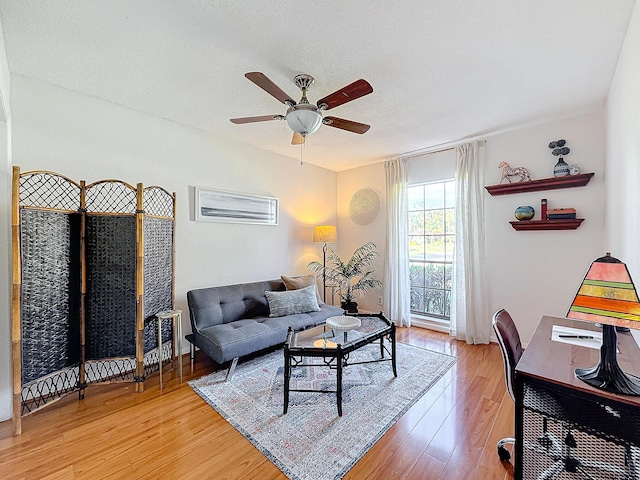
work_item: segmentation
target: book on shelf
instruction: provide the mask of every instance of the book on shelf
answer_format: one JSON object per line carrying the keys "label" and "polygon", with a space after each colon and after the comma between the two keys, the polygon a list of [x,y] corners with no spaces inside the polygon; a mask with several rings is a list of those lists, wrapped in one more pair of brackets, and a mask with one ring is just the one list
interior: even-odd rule
{"label": "book on shelf", "polygon": [[576,219],[576,214],[575,212],[573,213],[567,213],[559,214],[547,213],[547,220],[569,219]]}
{"label": "book on shelf", "polygon": [[565,214],[576,213],[576,209],[574,208],[548,208],[547,210],[547,214]]}

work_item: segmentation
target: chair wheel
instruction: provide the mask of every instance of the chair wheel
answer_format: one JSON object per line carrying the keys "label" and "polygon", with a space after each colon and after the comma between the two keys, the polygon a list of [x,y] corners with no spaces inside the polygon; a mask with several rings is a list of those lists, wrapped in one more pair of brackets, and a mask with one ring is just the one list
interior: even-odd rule
{"label": "chair wheel", "polygon": [[497,451],[498,455],[501,461],[509,461],[511,457],[511,455],[509,451],[503,446],[498,446]]}

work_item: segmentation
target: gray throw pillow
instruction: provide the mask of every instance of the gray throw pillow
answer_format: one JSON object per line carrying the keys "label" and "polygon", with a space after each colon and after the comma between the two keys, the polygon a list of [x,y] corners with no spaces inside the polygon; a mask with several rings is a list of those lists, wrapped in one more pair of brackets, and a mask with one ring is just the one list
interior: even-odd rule
{"label": "gray throw pillow", "polygon": [[270,317],[277,317],[308,312],[321,310],[316,299],[316,286],[309,286],[302,289],[278,292],[264,291],[269,304],[270,312]]}

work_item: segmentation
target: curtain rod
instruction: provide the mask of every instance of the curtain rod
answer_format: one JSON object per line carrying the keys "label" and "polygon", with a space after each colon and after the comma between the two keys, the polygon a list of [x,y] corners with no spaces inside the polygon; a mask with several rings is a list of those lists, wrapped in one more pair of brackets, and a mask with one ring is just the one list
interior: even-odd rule
{"label": "curtain rod", "polygon": [[[418,150],[404,154],[394,156],[389,159],[403,158],[408,159],[439,153],[455,149],[455,147],[464,143],[468,143],[463,141],[436,149],[426,149]],[[484,139],[478,140],[480,145],[486,145],[486,140]],[[469,141],[473,141],[471,138]]]}

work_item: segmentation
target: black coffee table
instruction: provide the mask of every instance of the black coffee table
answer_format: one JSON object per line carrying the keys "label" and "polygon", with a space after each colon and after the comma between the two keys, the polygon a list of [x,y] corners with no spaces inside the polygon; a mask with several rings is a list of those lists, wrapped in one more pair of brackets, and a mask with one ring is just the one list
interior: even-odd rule
{"label": "black coffee table", "polygon": [[[342,417],[342,378],[343,368],[350,365],[390,361],[392,366],[393,373],[397,378],[396,359],[396,323],[389,321],[381,311],[379,314],[363,314],[353,315],[361,319],[361,325],[356,329],[348,331],[345,336],[335,334],[328,325],[321,325],[299,332],[289,329],[284,348],[284,414],[288,412],[289,392],[303,392],[336,393],[337,399],[338,415]],[[290,389],[291,372],[293,368],[302,367],[318,366],[318,364],[311,364],[305,363],[304,358],[317,357],[324,359],[324,365],[336,370],[336,390]],[[356,362],[349,362],[349,353],[380,340],[380,358],[375,360]],[[390,346],[390,351],[385,342],[385,338]],[[385,357],[385,351],[389,356]]]}

